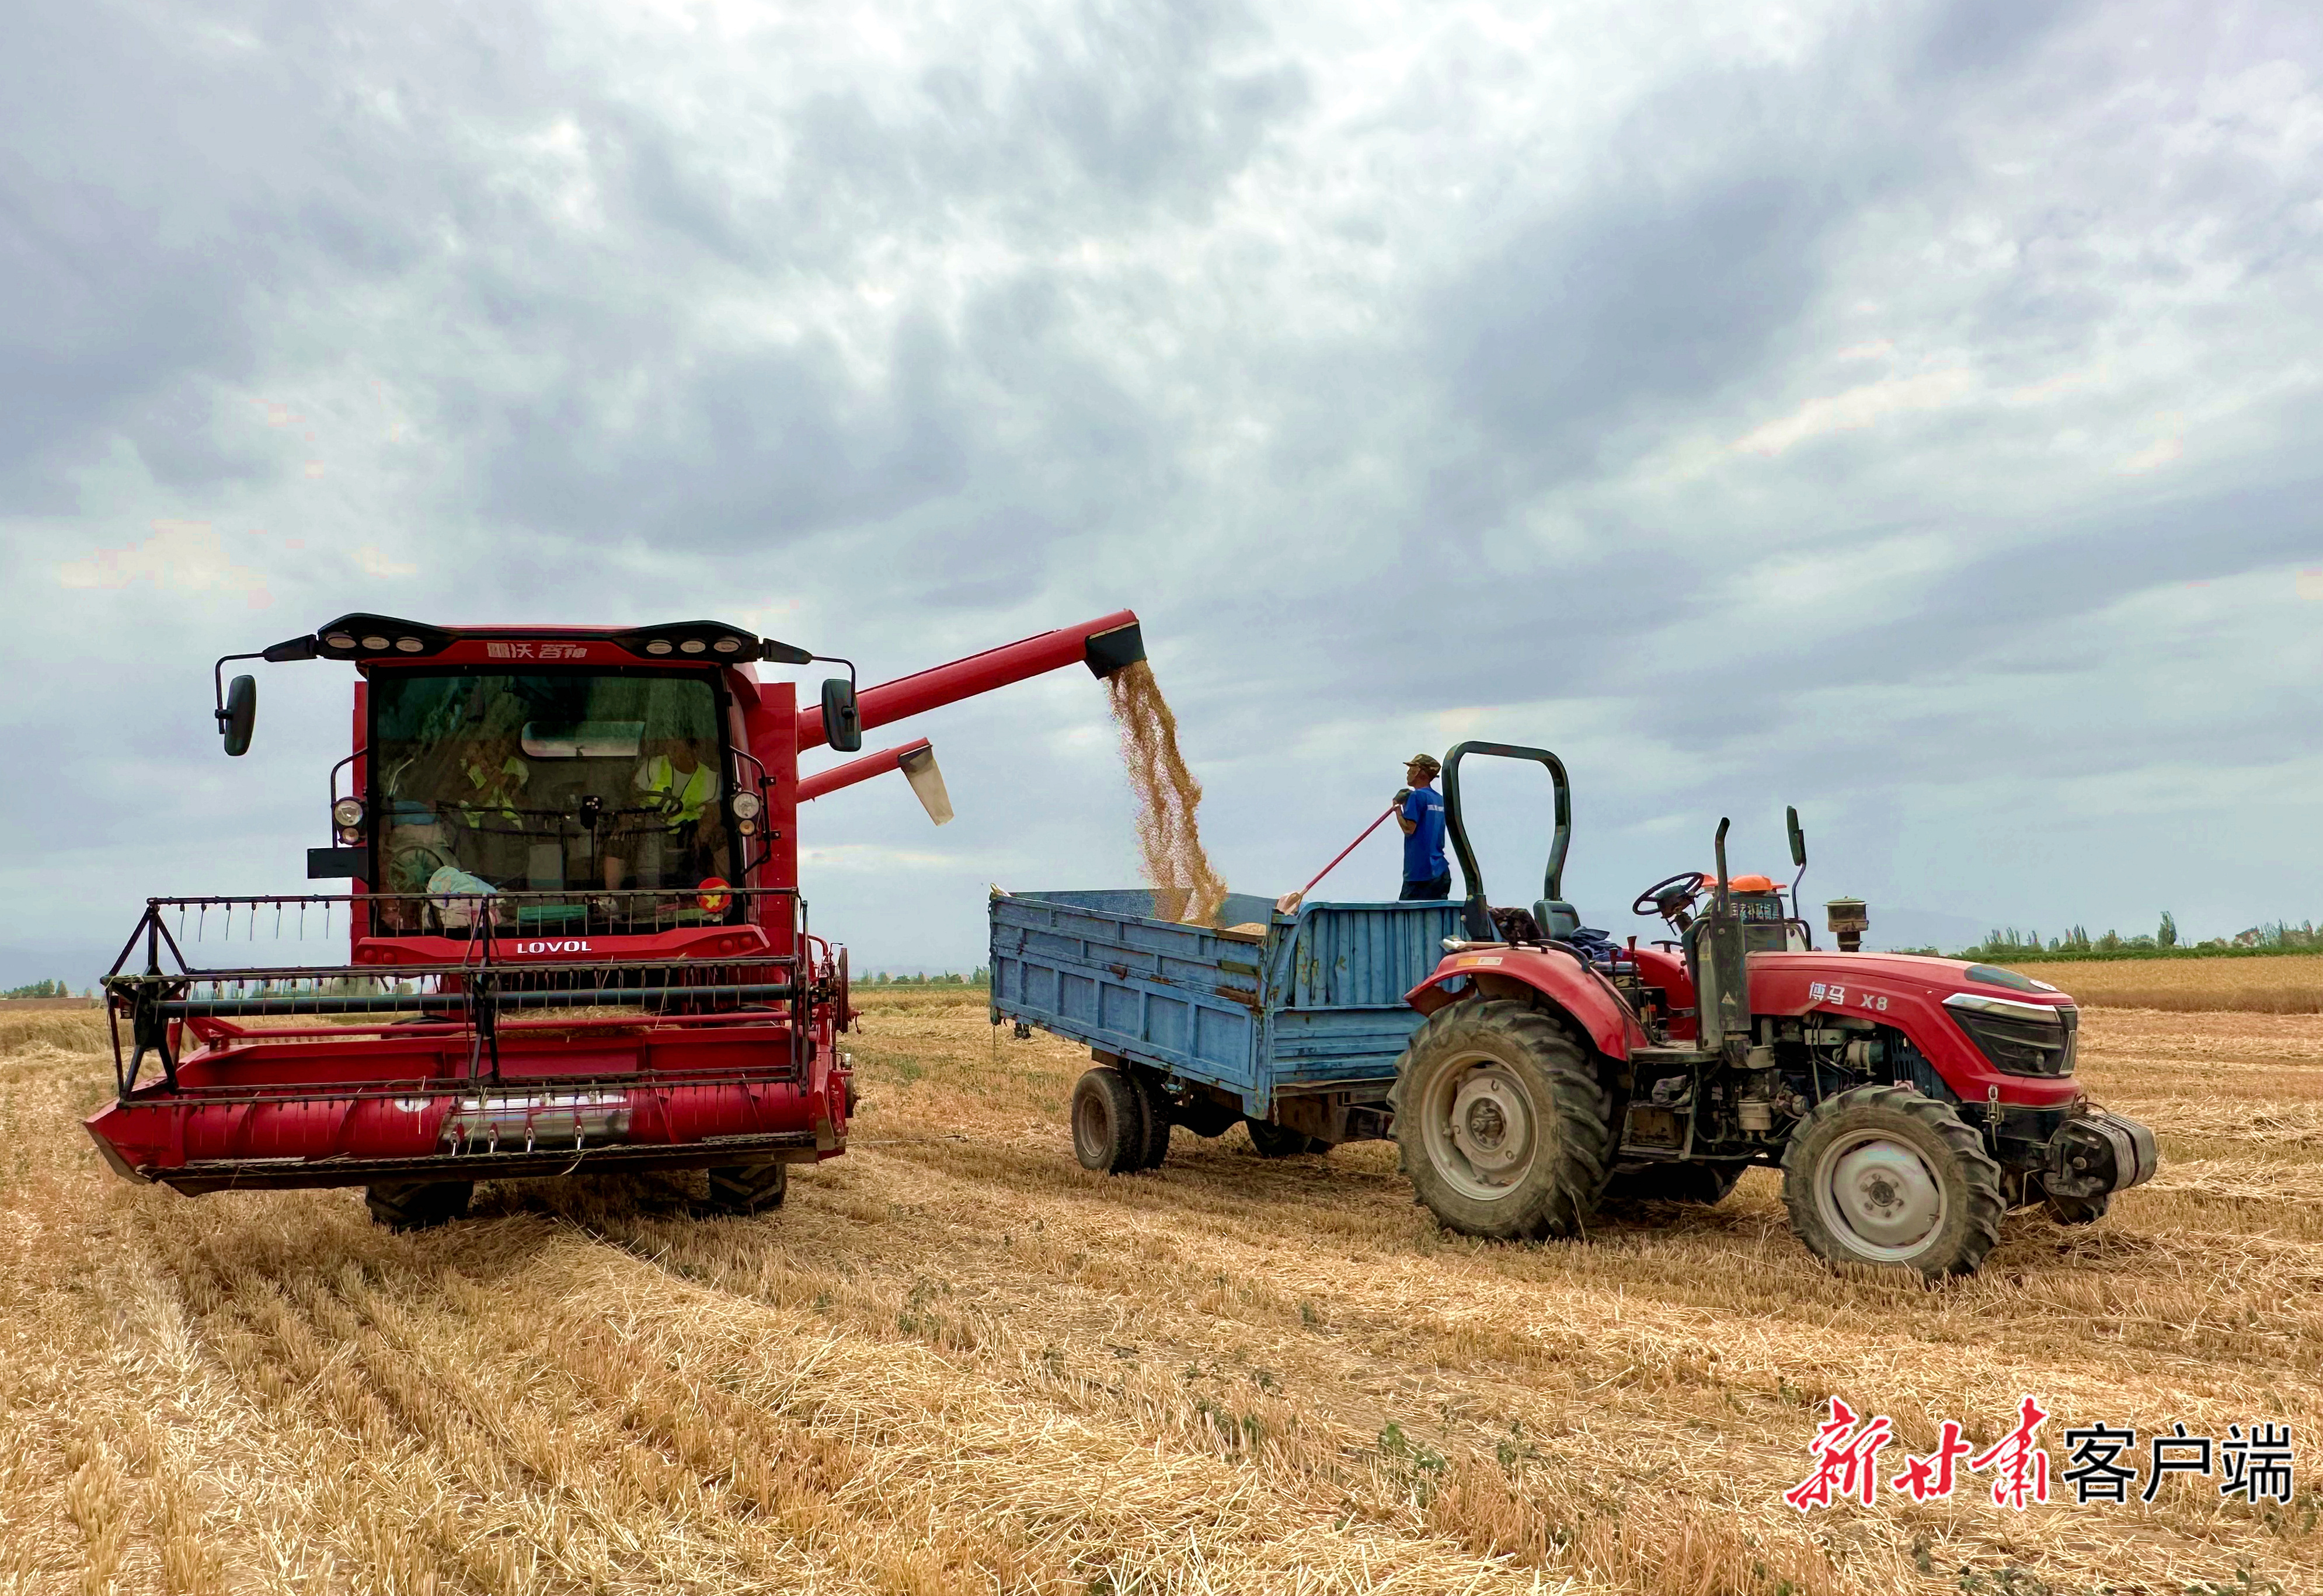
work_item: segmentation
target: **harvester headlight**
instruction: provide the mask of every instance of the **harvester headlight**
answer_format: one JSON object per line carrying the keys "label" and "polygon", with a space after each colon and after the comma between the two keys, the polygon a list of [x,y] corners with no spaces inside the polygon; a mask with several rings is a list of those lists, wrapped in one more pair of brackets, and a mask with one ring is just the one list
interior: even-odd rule
{"label": "harvester headlight", "polygon": [[350,796],[337,800],[332,806],[333,820],[337,827],[344,830],[360,827],[364,818],[364,806],[360,799]]}
{"label": "harvester headlight", "polygon": [[756,793],[745,791],[735,793],[730,801],[730,811],[739,821],[749,821],[757,820],[762,812],[762,801]]}
{"label": "harvester headlight", "polygon": [[391,640],[383,635],[366,635],[362,640],[363,647],[368,650],[384,652],[391,647]]}
{"label": "harvester headlight", "polygon": [[662,638],[655,638],[647,643],[644,651],[652,656],[666,656],[673,652],[674,646],[669,640]]}
{"label": "harvester headlight", "polygon": [[690,655],[697,655],[706,651],[707,644],[700,638],[686,638],[679,646],[681,652]]}
{"label": "harvester headlight", "polygon": [[422,652],[427,646],[421,638],[411,637],[404,637],[396,640],[395,646],[398,651],[411,654]]}

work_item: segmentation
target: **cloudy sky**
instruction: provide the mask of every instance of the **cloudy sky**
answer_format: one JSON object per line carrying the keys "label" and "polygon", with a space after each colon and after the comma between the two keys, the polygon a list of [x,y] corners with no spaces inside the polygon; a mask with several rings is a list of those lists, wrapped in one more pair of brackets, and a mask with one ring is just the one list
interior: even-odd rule
{"label": "cloudy sky", "polygon": [[[1478,735],[1556,748],[1577,784],[1569,896],[1617,931],[1639,887],[1707,860],[1711,828],[1734,816],[1737,866],[1777,867],[1786,802],[1810,830],[1808,897],[1868,897],[1878,940],[1959,941],[1992,922],[2149,931],[2165,907],[2195,935],[2323,913],[2315,724],[2323,639],[2323,13],[2309,4],[1375,4],[1204,0],[1065,4],[314,5],[26,0],[0,22],[0,564],[6,659],[0,979],[93,975],[148,894],[297,889],[347,729],[350,673],[326,664],[263,667],[258,748],[228,762],[209,725],[209,662],[363,608],[449,623],[723,618],[859,660],[869,681],[1123,606],[1135,608],[1200,777],[1212,852],[1238,889],[1296,887],[1387,802],[1406,755]],[[978,962],[985,888],[1129,885],[1135,858],[1101,691],[1078,670],[925,717],[961,818],[937,832],[894,778],[818,803],[803,826],[814,918],[873,968]],[[1545,811],[1513,778],[1476,788],[1495,898],[1530,898]],[[1391,895],[1399,861],[1384,833],[1341,867],[1344,896]]]}

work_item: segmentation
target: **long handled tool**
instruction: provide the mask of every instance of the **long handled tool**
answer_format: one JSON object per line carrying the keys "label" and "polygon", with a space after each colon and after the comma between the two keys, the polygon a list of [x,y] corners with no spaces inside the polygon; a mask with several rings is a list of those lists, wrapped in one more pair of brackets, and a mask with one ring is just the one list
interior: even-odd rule
{"label": "long handled tool", "polygon": [[1398,805],[1391,804],[1301,889],[1277,902],[1277,912],[1287,913],[1293,912],[1303,900],[1306,894],[1368,838],[1382,823],[1397,812]]}

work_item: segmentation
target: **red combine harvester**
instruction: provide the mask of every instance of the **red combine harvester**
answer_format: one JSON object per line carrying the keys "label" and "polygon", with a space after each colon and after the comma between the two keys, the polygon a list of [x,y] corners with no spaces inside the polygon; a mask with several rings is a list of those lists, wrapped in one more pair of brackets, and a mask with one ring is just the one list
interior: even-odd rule
{"label": "red combine harvester", "polygon": [[[858,752],[863,730],[1077,663],[1103,678],[1144,657],[1137,618],[1126,610],[857,693],[852,665],[803,709],[790,683],[759,683],[753,661],[800,666],[825,657],[711,620],[633,628],[441,628],[357,613],[242,659],[336,659],[354,664],[354,751],[331,768],[332,847],[309,850],[308,878],[350,880],[346,895],[153,899],[105,985],[114,1028],[118,1100],[85,1122],[117,1173],[195,1194],[230,1188],[363,1186],[373,1217],[400,1228],[438,1223],[464,1212],[475,1180],[584,1171],[708,1169],[712,1207],[743,1213],[780,1203],[788,1166],[842,1152],[852,1092],[839,1035],[849,1027],[847,951],[810,934],[796,870],[799,804],[899,768],[939,825],[952,812],[924,738],[802,777],[798,757],[820,745]],[[273,940],[344,917],[351,943],[345,966],[193,967],[184,955],[188,929]],[[256,684],[244,674],[219,692],[217,720],[230,756],[248,749]]]}

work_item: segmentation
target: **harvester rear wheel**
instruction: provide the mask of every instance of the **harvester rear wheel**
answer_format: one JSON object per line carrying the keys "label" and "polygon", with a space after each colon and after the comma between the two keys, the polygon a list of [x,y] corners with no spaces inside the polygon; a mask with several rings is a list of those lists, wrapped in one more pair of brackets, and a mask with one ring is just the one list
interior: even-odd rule
{"label": "harvester rear wheel", "polygon": [[1611,1141],[1602,1089],[1583,1050],[1550,1015],[1513,1000],[1467,1001],[1440,1008],[1413,1034],[1398,1063],[1398,1079],[1390,1097],[1401,1165],[1419,1197],[1447,1229],[1501,1240],[1566,1236],[1580,1231],[1604,1182]]}
{"label": "harvester rear wheel", "polygon": [[708,1206],[712,1211],[738,1215],[748,1215],[781,1206],[786,1196],[788,1165],[779,1162],[742,1166],[715,1167],[708,1169]]}
{"label": "harvester rear wheel", "polygon": [[1085,1169],[1109,1173],[1125,1173],[1143,1168],[1147,1146],[1147,1108],[1143,1091],[1119,1069],[1099,1066],[1085,1072],[1074,1087],[1070,1112],[1076,1158]]}
{"label": "harvester rear wheel", "polygon": [[1328,1143],[1268,1121],[1251,1118],[1245,1121],[1252,1145],[1260,1156],[1271,1159],[1328,1152]]}
{"label": "harvester rear wheel", "polygon": [[373,1221],[399,1233],[435,1227],[467,1215],[473,1194],[473,1181],[379,1184],[364,1188],[365,1203]]}
{"label": "harvester rear wheel", "polygon": [[1656,1201],[1714,1206],[1730,1194],[1739,1179],[1742,1167],[1739,1164],[1685,1161],[1651,1164],[1639,1169],[1617,1171],[1608,1182],[1602,1195],[1605,1201]]}
{"label": "harvester rear wheel", "polygon": [[1793,1134],[1783,1156],[1784,1198],[1795,1231],[1810,1250],[1832,1263],[1909,1267],[1932,1279],[1974,1272],[1997,1242],[2004,1206],[2001,1169],[1985,1152],[1980,1136],[1949,1105],[1902,1086],[1860,1087],[1829,1097],[1810,1113]]}

